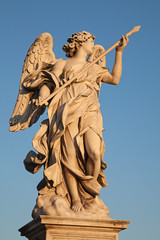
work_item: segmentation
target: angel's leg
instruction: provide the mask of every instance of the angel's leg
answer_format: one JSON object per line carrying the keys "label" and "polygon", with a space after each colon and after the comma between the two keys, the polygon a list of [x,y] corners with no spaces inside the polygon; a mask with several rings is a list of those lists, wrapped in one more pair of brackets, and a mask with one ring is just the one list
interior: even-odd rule
{"label": "angel's leg", "polygon": [[88,157],[86,165],[86,169],[87,173],[88,174],[95,177],[97,180],[100,170],[101,163],[100,156],[100,145],[101,143],[100,138],[93,130],[89,129],[85,134],[84,137],[86,150],[87,150]]}
{"label": "angel's leg", "polygon": [[65,167],[64,168],[65,177],[69,193],[71,197],[71,208],[75,211],[79,211],[83,210],[83,206],[82,206],[78,191],[77,181],[74,175]]}
{"label": "angel's leg", "polygon": [[[67,146],[67,155],[68,161],[71,166],[73,170],[79,168],[77,161],[76,153],[75,148],[75,136],[77,135],[78,131],[78,119],[72,123],[67,127],[66,126],[65,134],[65,138]],[[77,179],[75,175],[64,165],[64,173],[66,182],[71,199],[72,206],[70,207],[75,211],[79,211],[83,210],[83,205],[82,207],[81,201],[78,190]]]}

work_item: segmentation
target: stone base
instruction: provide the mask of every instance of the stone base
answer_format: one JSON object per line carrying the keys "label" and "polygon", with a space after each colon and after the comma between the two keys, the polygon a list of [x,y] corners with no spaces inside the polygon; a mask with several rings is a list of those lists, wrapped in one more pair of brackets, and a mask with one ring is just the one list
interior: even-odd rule
{"label": "stone base", "polygon": [[98,220],[92,219],[77,218],[61,217],[54,217],[42,215],[30,222],[19,230],[21,232],[21,236],[25,236],[30,240],[61,240],[66,239],[71,240],[89,240],[93,239],[98,240],[96,239],[103,240],[118,240],[118,233],[122,230],[126,229],[128,227],[129,221],[117,220],[104,220],[96,219]]}

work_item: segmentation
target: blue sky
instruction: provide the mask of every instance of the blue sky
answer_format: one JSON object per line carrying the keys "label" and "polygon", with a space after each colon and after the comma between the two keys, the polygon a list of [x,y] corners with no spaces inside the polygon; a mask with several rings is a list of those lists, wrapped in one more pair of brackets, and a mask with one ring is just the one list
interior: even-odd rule
{"label": "blue sky", "polygon": [[[160,4],[158,0],[146,1],[107,0],[67,1],[36,0],[28,1],[19,0],[11,1],[6,0],[1,5],[0,13],[1,31],[0,43],[1,85],[1,172],[0,176],[1,186],[0,218],[1,238],[5,240],[19,240],[24,238],[19,236],[18,229],[31,220],[31,212],[37,196],[36,186],[42,177],[42,171],[33,176],[24,169],[23,160],[28,152],[32,147],[32,139],[39,127],[40,121],[31,128],[13,134],[8,131],[9,126],[8,122],[13,110],[17,97],[23,63],[24,59],[29,48],[38,35],[44,32],[48,32],[52,34],[54,41],[54,52],[57,58],[66,58],[61,48],[72,33],[87,30],[96,36],[95,44],[101,44],[106,49],[120,39],[121,35],[127,33],[136,25],[142,25],[140,31],[131,36],[123,55],[123,72],[119,86],[102,85],[100,97],[101,110],[105,127],[104,138],[106,149],[104,159],[107,163],[108,167],[105,173],[109,186],[101,191],[101,197],[110,210],[110,215],[113,219],[128,220],[132,221],[128,229],[119,234],[119,240],[132,240],[139,239],[143,240],[158,239],[159,235],[160,191],[160,102],[159,57],[160,49],[159,44],[160,34],[159,29],[160,15]],[[107,67],[112,71],[115,51],[113,50],[107,57]],[[42,116],[41,121],[46,117]]]}

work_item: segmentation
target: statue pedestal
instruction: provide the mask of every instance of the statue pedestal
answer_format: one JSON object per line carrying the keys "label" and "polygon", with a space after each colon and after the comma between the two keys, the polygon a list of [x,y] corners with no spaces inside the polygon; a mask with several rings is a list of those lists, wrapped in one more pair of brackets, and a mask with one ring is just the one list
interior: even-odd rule
{"label": "statue pedestal", "polygon": [[35,219],[24,226],[20,229],[21,235],[26,237],[30,240],[60,240],[64,239],[73,240],[89,240],[93,239],[98,240],[96,239],[105,240],[118,240],[118,233],[122,230],[126,229],[128,227],[129,221],[117,220],[88,219],[82,218],[59,217],[54,217],[42,215]]}

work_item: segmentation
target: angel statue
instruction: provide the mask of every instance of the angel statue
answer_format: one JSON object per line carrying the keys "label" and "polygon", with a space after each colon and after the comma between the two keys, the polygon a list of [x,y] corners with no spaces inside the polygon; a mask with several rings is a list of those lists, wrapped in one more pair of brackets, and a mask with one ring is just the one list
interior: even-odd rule
{"label": "angel statue", "polygon": [[[105,49],[100,45],[94,45],[95,36],[83,30],[82,32],[72,34],[68,39],[68,44],[63,45],[63,50],[68,58],[66,60],[60,59],[56,59],[52,50],[53,46],[53,41],[52,36],[48,33],[41,34],[35,41],[30,48],[25,59],[20,84],[19,92],[16,104],[10,120],[10,131],[16,132],[32,126],[44,112],[47,106],[48,118],[41,122],[41,127],[34,137],[32,142],[34,148],[37,152],[31,150],[27,155],[24,161],[25,169],[32,173],[36,173],[42,166],[44,167],[43,178],[37,186],[38,192],[37,200],[31,216],[35,218],[40,215],[64,216],[109,217],[109,211],[102,201],[98,198],[101,187],[107,186],[107,184],[104,172],[107,166],[103,160],[103,156],[105,148],[102,133],[103,129],[102,122],[102,116],[100,110],[100,105],[98,100],[101,83],[105,83],[115,85],[119,83],[122,71],[122,53],[128,42],[128,36],[122,36],[120,43],[116,48],[115,61],[111,74],[106,67],[105,56],[96,62],[84,72],[83,69],[96,59]],[[46,98],[48,100],[43,103]],[[70,79],[75,79],[70,82]]]}

